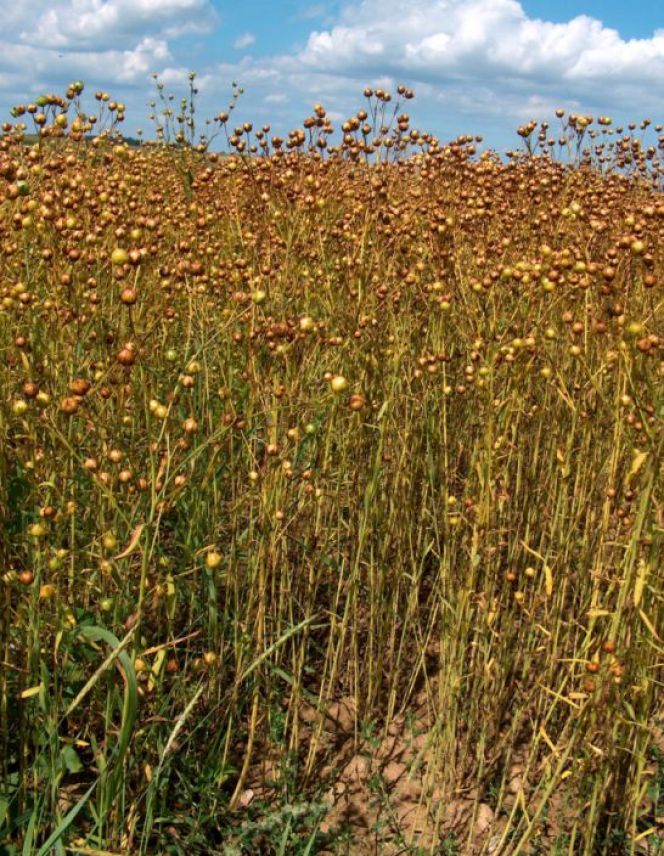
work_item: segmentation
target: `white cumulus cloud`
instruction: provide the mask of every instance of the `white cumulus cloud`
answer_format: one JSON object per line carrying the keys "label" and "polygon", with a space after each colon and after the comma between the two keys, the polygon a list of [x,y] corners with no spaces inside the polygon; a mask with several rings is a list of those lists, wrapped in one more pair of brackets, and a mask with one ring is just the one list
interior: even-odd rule
{"label": "white cumulus cloud", "polygon": [[664,83],[664,31],[656,31],[650,38],[626,40],[615,30],[586,15],[580,15],[565,23],[554,23],[528,17],[518,0],[414,0],[404,3],[393,0],[363,0],[358,4],[346,7],[338,24],[330,29],[312,33],[298,59],[306,67],[346,74],[389,73],[441,84],[456,80],[496,84],[497,89],[506,77],[534,91],[539,87],[555,86],[559,91],[582,96],[587,91],[594,95],[593,84],[616,81],[621,91],[633,84]]}
{"label": "white cumulus cloud", "polygon": [[234,48],[240,50],[250,46],[255,42],[255,36],[251,33],[248,32],[243,34],[234,40],[233,45]]}
{"label": "white cumulus cloud", "polygon": [[[246,85],[249,101],[256,95],[256,104],[278,103],[284,117],[290,103],[292,120],[302,119],[313,100],[323,99],[326,107],[345,113],[360,106],[358,97],[364,84],[392,87],[401,81],[415,89],[417,98],[408,111],[424,126],[443,134],[476,133],[502,128],[504,138],[509,128],[529,117],[549,119],[556,106],[588,112],[622,115],[637,121],[645,116],[664,121],[664,30],[655,30],[649,38],[627,39],[597,19],[582,14],[560,24],[528,16],[518,0],[361,0],[345,4],[333,25],[310,32],[302,49],[291,55],[245,58],[240,64],[219,66],[215,73],[220,80],[233,75]],[[287,92],[288,105],[279,95]]]}
{"label": "white cumulus cloud", "polygon": [[46,45],[77,50],[87,46],[103,50],[122,45],[129,40],[152,34],[168,37],[174,37],[191,32],[204,32],[214,25],[216,16],[209,0],[65,0],[67,2],[34,4],[43,6],[43,10],[28,22],[20,35],[22,41],[38,41]]}
{"label": "white cumulus cloud", "polygon": [[[138,106],[140,121],[149,92],[150,72],[168,67],[173,60],[171,46],[182,35],[193,33],[204,34],[214,28],[219,19],[210,0],[55,0],[0,0],[0,101],[6,109],[13,103],[24,101],[40,91],[60,91],[65,83],[79,78],[96,88],[107,88],[119,99]],[[134,90],[141,87],[140,101]]]}

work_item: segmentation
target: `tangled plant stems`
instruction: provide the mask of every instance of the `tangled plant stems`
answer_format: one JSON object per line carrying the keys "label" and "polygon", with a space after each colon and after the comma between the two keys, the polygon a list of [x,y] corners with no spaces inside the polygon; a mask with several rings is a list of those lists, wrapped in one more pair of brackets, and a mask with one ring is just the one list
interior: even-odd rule
{"label": "tangled plant stems", "polygon": [[[560,131],[532,123],[518,130],[526,146],[503,161],[470,136],[445,144],[412,126],[402,105],[413,93],[366,90],[366,107],[343,123],[339,142],[322,104],[284,141],[246,121],[230,128],[230,108],[214,121],[230,151],[216,154],[196,133],[194,80],[178,114],[158,84],[157,143],[130,147],[117,134],[125,107],[99,92],[96,115],[83,111],[81,83],[13,111],[20,122],[6,125],[0,143],[0,661],[0,831],[5,852],[248,853],[378,852],[439,852],[454,839],[462,853],[640,853],[661,841],[663,620],[664,212],[659,144],[600,119],[559,114]],[[370,831],[332,823],[336,755],[326,714],[344,699],[352,751],[364,751],[415,710],[425,735],[417,745],[420,826],[401,827],[379,763],[374,783],[383,811]],[[471,809],[454,815],[462,796]]]}

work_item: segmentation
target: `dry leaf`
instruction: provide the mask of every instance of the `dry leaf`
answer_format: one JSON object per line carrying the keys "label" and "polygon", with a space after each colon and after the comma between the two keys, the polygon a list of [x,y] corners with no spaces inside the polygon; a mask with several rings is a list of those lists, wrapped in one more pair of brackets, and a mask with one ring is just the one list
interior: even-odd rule
{"label": "dry leaf", "polygon": [[634,606],[638,607],[641,601],[648,571],[648,565],[642,558],[639,563],[639,567],[637,573],[633,595],[633,602]]}
{"label": "dry leaf", "polygon": [[546,564],[544,568],[545,578],[545,589],[547,597],[551,597],[553,590],[553,581],[552,572],[551,568]]}
{"label": "dry leaf", "polygon": [[38,694],[43,688],[43,684],[39,684],[39,685],[29,688],[25,690],[20,693],[20,697],[23,699],[27,699],[32,697]]}
{"label": "dry leaf", "polygon": [[139,524],[133,529],[126,547],[118,554],[114,558],[115,561],[126,557],[133,552],[137,546],[144,528],[145,528],[145,523]]}

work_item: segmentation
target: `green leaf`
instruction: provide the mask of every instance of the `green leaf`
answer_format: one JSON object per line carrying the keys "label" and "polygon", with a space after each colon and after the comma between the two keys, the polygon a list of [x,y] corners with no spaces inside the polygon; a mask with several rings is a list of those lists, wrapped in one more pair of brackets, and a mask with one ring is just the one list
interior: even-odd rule
{"label": "green leaf", "polygon": [[73,822],[81,810],[87,802],[99,782],[95,781],[72,809],[67,814],[58,826],[48,838],[44,844],[38,852],[37,856],[46,856],[61,838],[65,832]]}
{"label": "green leaf", "polygon": [[69,773],[75,773],[79,772],[83,769],[83,765],[75,749],[71,746],[66,746],[62,749],[61,756],[65,767]]}
{"label": "green leaf", "polygon": [[113,753],[105,758],[100,755],[97,759],[97,765],[102,771],[100,777],[108,783],[104,793],[105,808],[104,812],[108,811],[117,793],[122,781],[124,759],[129,746],[137,714],[138,704],[138,689],[134,667],[124,648],[128,645],[133,635],[133,630],[128,633],[121,643],[111,632],[100,626],[78,628],[77,632],[80,637],[91,643],[104,642],[111,648],[111,653],[93,675],[68,708],[67,715],[75,709],[100,678],[117,659],[122,668],[121,672],[124,685],[124,700],[119,737]]}
{"label": "green leaf", "polygon": [[23,856],[30,856],[33,850],[33,846],[37,816],[37,808],[35,807],[32,812],[27,828],[22,851]]}

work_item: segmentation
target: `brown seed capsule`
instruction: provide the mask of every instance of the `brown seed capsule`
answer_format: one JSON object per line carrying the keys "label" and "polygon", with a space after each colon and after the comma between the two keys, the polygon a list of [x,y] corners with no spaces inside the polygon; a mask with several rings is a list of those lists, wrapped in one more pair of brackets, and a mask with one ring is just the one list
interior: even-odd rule
{"label": "brown seed capsule", "polygon": [[18,580],[24,585],[30,585],[34,580],[34,575],[33,571],[29,570],[22,570],[18,575]]}
{"label": "brown seed capsule", "polygon": [[69,385],[69,389],[72,395],[83,397],[87,394],[90,388],[90,382],[83,378],[74,378]]}
{"label": "brown seed capsule", "polygon": [[67,415],[73,415],[77,410],[79,406],[81,399],[75,396],[71,396],[63,399],[61,403],[61,410]]}
{"label": "brown seed capsule", "polygon": [[589,678],[584,681],[583,686],[584,691],[588,693],[594,692],[596,688],[596,681],[591,678]]}
{"label": "brown seed capsule", "polygon": [[586,663],[586,671],[592,674],[599,672],[599,664],[594,661],[590,661]]}
{"label": "brown seed capsule", "polygon": [[135,362],[136,358],[136,351],[127,347],[123,347],[119,352],[117,356],[117,361],[122,365],[128,367],[132,366]]}
{"label": "brown seed capsule", "polygon": [[365,407],[366,403],[366,398],[361,394],[353,394],[350,398],[349,402],[349,406],[351,410],[355,411],[359,411]]}
{"label": "brown seed capsule", "polygon": [[137,302],[137,291],[133,288],[127,287],[122,290],[120,295],[120,299],[123,304],[128,306],[133,305]]}
{"label": "brown seed capsule", "polygon": [[610,654],[615,652],[617,648],[616,643],[612,640],[608,639],[604,641],[602,646],[602,650],[606,653]]}
{"label": "brown seed capsule", "polygon": [[39,392],[39,387],[35,382],[26,381],[23,385],[22,389],[25,397],[29,399],[35,398]]}

